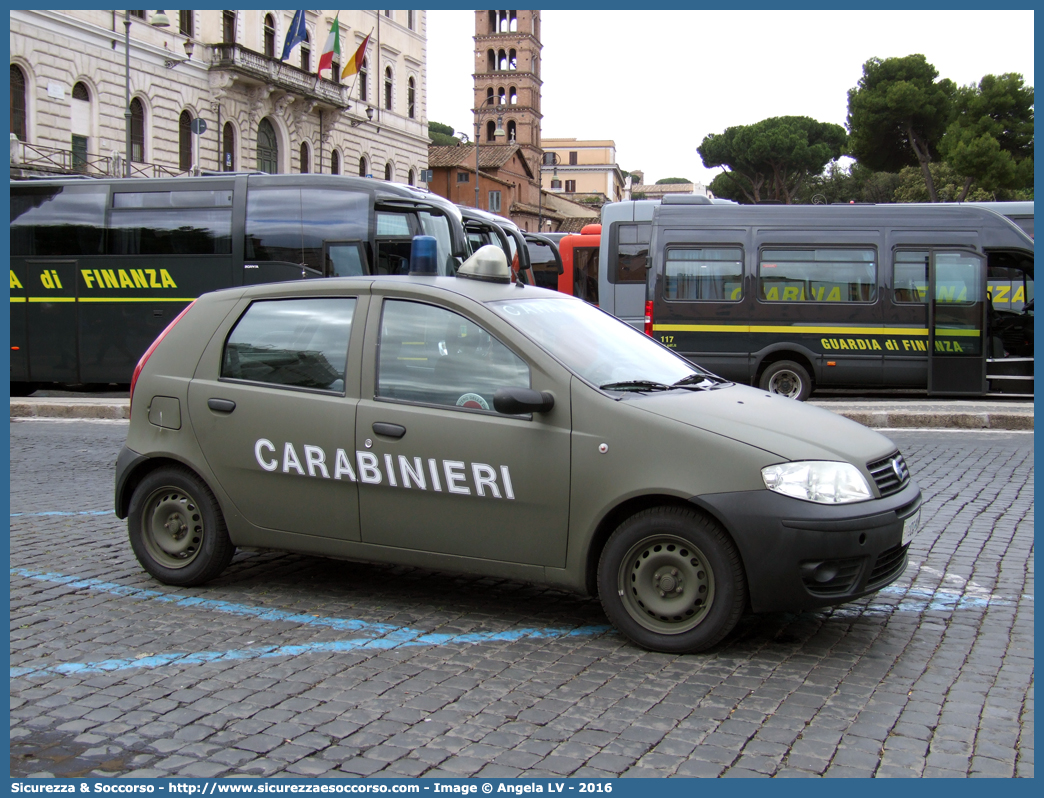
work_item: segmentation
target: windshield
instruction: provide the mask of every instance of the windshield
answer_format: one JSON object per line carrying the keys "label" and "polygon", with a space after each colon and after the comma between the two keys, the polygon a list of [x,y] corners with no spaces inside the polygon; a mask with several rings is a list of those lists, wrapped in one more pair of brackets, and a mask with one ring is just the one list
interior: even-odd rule
{"label": "windshield", "polygon": [[639,331],[585,302],[563,297],[551,297],[502,301],[490,303],[492,309],[558,359],[579,376],[595,385],[608,389],[637,390],[652,386],[667,387],[706,372],[667,350]]}

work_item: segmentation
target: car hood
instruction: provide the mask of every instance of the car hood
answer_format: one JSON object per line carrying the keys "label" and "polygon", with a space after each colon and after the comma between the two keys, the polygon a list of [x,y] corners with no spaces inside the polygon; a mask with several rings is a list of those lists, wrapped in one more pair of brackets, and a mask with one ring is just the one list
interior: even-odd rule
{"label": "car hood", "polygon": [[629,399],[633,406],[648,412],[739,441],[772,453],[785,460],[839,460],[862,466],[883,458],[896,451],[897,447],[886,437],[862,425],[823,409],[746,386],[731,384],[711,390],[678,390],[632,395]]}

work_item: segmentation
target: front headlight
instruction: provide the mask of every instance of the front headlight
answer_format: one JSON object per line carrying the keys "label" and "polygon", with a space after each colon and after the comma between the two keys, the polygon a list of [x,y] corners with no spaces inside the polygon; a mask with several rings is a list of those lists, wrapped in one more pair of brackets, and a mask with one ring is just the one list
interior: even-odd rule
{"label": "front headlight", "polygon": [[767,489],[792,497],[823,504],[837,504],[864,501],[873,498],[869,485],[860,471],[850,463],[822,461],[799,461],[762,468],[762,475]]}

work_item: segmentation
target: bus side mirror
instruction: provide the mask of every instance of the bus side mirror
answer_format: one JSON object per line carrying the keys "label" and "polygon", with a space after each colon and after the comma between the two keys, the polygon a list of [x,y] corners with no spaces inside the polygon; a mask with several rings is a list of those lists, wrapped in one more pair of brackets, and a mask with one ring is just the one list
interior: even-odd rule
{"label": "bus side mirror", "polygon": [[549,412],[554,406],[554,396],[547,392],[540,392],[532,389],[516,387],[506,387],[495,390],[493,399],[494,409],[499,413],[510,415],[516,415],[536,412],[540,413]]}

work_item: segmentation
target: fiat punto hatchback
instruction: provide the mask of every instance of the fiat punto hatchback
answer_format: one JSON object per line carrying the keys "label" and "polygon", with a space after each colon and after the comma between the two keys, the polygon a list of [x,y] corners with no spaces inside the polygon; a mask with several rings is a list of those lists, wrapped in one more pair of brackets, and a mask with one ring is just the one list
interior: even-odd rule
{"label": "fiat punto hatchback", "polygon": [[676,653],[702,651],[724,638],[745,611],[802,611],[845,602],[879,590],[903,573],[909,539],[919,525],[921,495],[895,445],[878,433],[821,409],[725,381],[580,299],[513,282],[503,252],[487,245],[449,278],[420,272],[407,277],[340,278],[229,289],[201,296],[180,315],[142,358],[134,376],[129,434],[116,466],[115,505],[141,566],[164,584],[201,585],[221,573],[238,547],[280,550],[541,582],[599,596],[608,617],[632,641],[650,649]]}

